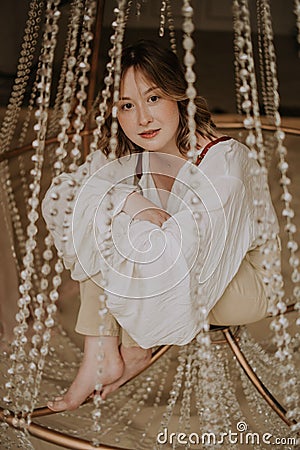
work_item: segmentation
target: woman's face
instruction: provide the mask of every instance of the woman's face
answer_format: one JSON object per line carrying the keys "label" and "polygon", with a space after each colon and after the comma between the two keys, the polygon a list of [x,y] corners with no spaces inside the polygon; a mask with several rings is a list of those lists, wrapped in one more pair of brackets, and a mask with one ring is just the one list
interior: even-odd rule
{"label": "woman's face", "polygon": [[176,135],[179,123],[179,113],[177,103],[175,100],[163,98],[161,90],[150,81],[146,79],[143,73],[131,67],[126,72],[121,84],[120,95],[120,99],[118,107],[118,118],[119,124],[127,137],[135,144],[148,151],[161,152],[178,155],[179,151],[176,145]]}

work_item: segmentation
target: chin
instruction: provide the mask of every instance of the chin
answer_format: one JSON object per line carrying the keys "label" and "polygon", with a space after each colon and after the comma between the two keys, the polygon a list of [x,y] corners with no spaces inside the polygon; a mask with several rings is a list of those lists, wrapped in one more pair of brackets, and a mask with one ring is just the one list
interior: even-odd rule
{"label": "chin", "polygon": [[148,145],[144,143],[144,145],[138,145],[141,147],[146,151],[153,152],[161,151],[158,148],[150,145]]}

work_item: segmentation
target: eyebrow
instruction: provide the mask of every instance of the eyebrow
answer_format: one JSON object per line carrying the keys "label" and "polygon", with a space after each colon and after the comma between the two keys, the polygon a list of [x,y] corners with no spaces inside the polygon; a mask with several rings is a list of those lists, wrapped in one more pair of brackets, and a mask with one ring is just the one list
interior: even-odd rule
{"label": "eyebrow", "polygon": [[[158,87],[157,86],[153,86],[149,88],[144,92],[143,93],[142,95],[144,96],[148,94],[152,91],[158,89]],[[129,97],[121,97],[120,100],[131,100],[131,98]]]}

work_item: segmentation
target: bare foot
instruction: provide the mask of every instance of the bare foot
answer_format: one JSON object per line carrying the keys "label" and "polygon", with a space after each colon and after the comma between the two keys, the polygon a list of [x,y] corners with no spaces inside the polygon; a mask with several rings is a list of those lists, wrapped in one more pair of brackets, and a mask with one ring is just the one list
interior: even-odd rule
{"label": "bare foot", "polygon": [[104,386],[100,396],[105,399],[107,395],[113,392],[126,382],[145,368],[151,359],[152,351],[151,349],[143,349],[140,347],[124,347],[122,344],[121,347],[120,352],[123,359],[125,365],[124,370],[121,376],[115,381],[111,383]]}
{"label": "bare foot", "polygon": [[86,336],[85,340],[83,360],[75,379],[66,394],[61,397],[57,397],[54,401],[48,402],[48,408],[54,411],[73,410],[80,406],[94,391],[96,384],[99,382],[106,385],[120,378],[124,370],[124,363],[120,354],[118,344],[118,337],[106,336],[101,338],[104,355],[104,359],[102,363],[102,373],[99,381],[97,375],[98,367],[99,363],[97,358],[99,354],[99,337],[90,336]]}

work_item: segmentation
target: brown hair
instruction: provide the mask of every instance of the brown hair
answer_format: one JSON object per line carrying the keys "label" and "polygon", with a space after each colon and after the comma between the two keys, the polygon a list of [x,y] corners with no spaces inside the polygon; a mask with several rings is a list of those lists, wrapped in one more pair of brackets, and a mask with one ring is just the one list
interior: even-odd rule
{"label": "brown hair", "polygon": [[[162,92],[167,97],[177,101],[179,112],[179,124],[176,142],[181,154],[185,155],[189,149],[189,132],[187,107],[189,100],[186,93],[187,84],[185,78],[183,69],[177,57],[171,50],[163,49],[154,42],[151,41],[141,40],[137,44],[123,48],[121,63],[121,82],[127,71],[131,67],[141,71],[147,79],[153,82]],[[204,97],[197,96],[195,99],[196,113],[195,111],[196,132],[202,136],[207,138],[212,139],[216,136],[214,130],[215,126],[213,122]],[[130,141],[124,133],[120,126],[117,133],[118,144],[116,152],[117,157],[120,157],[131,152],[143,150]],[[109,144],[111,120],[111,104],[110,104],[102,131],[102,136],[99,143],[102,150],[106,155],[109,153]]]}

